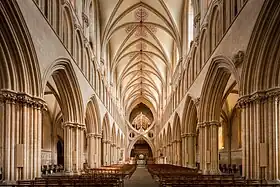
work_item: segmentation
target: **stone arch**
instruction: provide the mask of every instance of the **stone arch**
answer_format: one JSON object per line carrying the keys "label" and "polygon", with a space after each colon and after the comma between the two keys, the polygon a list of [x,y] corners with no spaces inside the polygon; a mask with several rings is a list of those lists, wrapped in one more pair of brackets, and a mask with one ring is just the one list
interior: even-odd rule
{"label": "stone arch", "polygon": [[211,10],[209,23],[210,23],[209,29],[210,35],[209,33],[210,45],[210,53],[215,49],[222,36],[222,25],[223,27],[221,20],[220,12],[219,8],[220,9],[219,5],[216,4],[212,6],[212,10]]}
{"label": "stone arch", "polygon": [[172,139],[173,141],[176,140],[180,140],[181,136],[181,125],[179,116],[177,112],[176,112],[174,116],[173,124],[172,128],[173,127]]}
{"label": "stone arch", "polygon": [[87,132],[88,133],[92,133],[99,134],[101,130],[101,124],[99,108],[96,98],[95,94],[94,97],[93,95],[87,105],[86,112],[85,121]]}
{"label": "stone arch", "polygon": [[114,144],[116,144],[117,139],[116,126],[114,122],[112,126],[111,137],[111,142]]}
{"label": "stone arch", "polygon": [[26,93],[38,97],[42,96],[42,85],[40,75],[40,71],[36,54],[30,34],[26,25],[24,19],[16,2],[12,1],[3,1],[0,5],[0,19],[2,28],[0,32],[0,57],[1,61],[0,66],[0,89],[4,89],[13,90],[17,92]]}
{"label": "stone arch", "polygon": [[104,116],[102,124],[102,136],[104,137],[101,137],[108,141],[108,140],[112,139],[109,137],[111,137],[110,128],[110,124],[108,115],[107,112]]}
{"label": "stone arch", "polygon": [[172,143],[172,134],[171,125],[172,124],[168,123],[167,128],[167,134],[166,132],[167,140],[167,163],[171,164],[172,162],[172,145],[171,147]]}
{"label": "stone arch", "polygon": [[205,28],[201,30],[201,32],[199,42],[200,62],[200,67],[202,68],[203,66],[206,62],[208,57],[207,48],[207,29]]}
{"label": "stone arch", "polygon": [[180,119],[178,113],[175,113],[174,119],[173,122],[173,138],[172,147],[173,149],[172,154],[173,158],[172,160],[172,164],[177,165],[181,165],[182,153],[181,136],[181,126]]}
{"label": "stone arch", "polygon": [[199,122],[220,120],[219,119],[220,113],[220,108],[219,110],[222,100],[224,91],[228,81],[231,75],[234,77],[239,88],[240,82],[240,80],[239,75],[233,63],[229,58],[222,56],[217,56],[212,59],[212,60],[211,64],[207,73],[205,81],[203,85],[201,96],[199,118]]}
{"label": "stone arch", "polygon": [[182,133],[194,133],[196,131],[197,119],[197,110],[194,102],[192,97],[188,95],[187,96],[185,103],[183,114],[182,121]]}
{"label": "stone arch", "polygon": [[84,124],[83,108],[83,104],[82,97],[79,84],[76,76],[75,71],[72,66],[70,60],[69,60],[65,58],[62,58],[58,59],[48,68],[43,77],[43,84],[45,89],[48,80],[52,77],[57,87],[59,93],[60,99],[63,104],[61,107],[63,115],[64,115],[64,121],[67,122]]}
{"label": "stone arch", "polygon": [[[238,86],[239,84],[239,76],[235,67],[231,60],[226,57],[218,56],[213,58],[207,73],[205,81],[202,88],[201,98],[199,106],[199,145],[200,159],[203,173],[210,173],[212,174],[219,173],[218,162],[219,164],[218,155],[218,127],[220,126],[220,122],[221,106],[225,89],[227,85],[228,81],[231,76],[236,80]],[[208,160],[208,162],[205,161]]]}
{"label": "stone arch", "polygon": [[127,150],[128,150],[127,154],[130,155],[132,149],[135,143],[141,138],[142,138],[147,142],[150,147],[152,151],[153,156],[154,158],[156,154],[155,149],[155,147],[152,141],[146,137],[141,135],[139,136],[132,141],[130,143]]}
{"label": "stone arch", "polygon": [[272,88],[280,86],[280,78],[279,73],[280,65],[279,61],[280,61],[279,51],[280,47],[279,21],[280,17],[280,7],[279,2],[275,1],[270,2],[265,2],[259,16],[257,20],[250,40],[248,46],[247,53],[244,65],[242,71],[241,94],[243,96],[251,94],[257,91],[263,91]]}
{"label": "stone arch", "polygon": [[62,27],[62,40],[67,49],[69,50],[72,55],[74,51],[73,43],[74,35],[74,27],[72,15],[71,10],[67,4],[68,3],[66,3],[63,8],[62,13],[63,16],[62,17],[63,22]]}
{"label": "stone arch", "polygon": [[[280,127],[278,122],[280,109],[279,100],[280,90],[279,92],[280,80],[279,72],[280,68],[280,36],[279,31],[280,27],[279,23],[280,17],[280,1],[265,1],[259,14],[249,42],[242,71],[240,91],[242,96],[239,100],[239,105],[242,109],[241,116],[243,132],[242,135],[242,157],[243,175],[248,179],[257,179],[264,178],[267,180],[278,180],[280,169],[279,164],[274,164],[279,161],[279,155],[275,153],[280,151],[279,146],[277,146],[277,141],[279,144],[279,130],[275,130]],[[265,170],[264,171],[260,165],[260,158],[264,158],[263,161],[267,163]]]}
{"label": "stone arch", "polygon": [[81,32],[82,33],[80,29],[76,29],[75,36],[75,57],[77,65],[78,65],[82,72],[86,73],[86,69],[83,57],[83,48],[84,48],[82,36]]}
{"label": "stone arch", "polygon": [[[1,25],[0,34],[0,120],[0,129],[1,133],[0,146],[2,150],[0,154],[0,164],[2,171],[2,180],[9,181],[13,181],[35,177],[39,177],[41,162],[41,153],[40,145],[41,141],[40,137],[42,124],[42,110],[45,108],[42,99],[42,88],[41,75],[36,52],[26,23],[19,7],[16,1],[0,1],[0,21]],[[15,146],[19,144],[26,144],[23,148],[21,157],[25,161],[22,168],[16,167],[17,154]],[[16,175],[16,173],[21,173],[21,175]],[[29,171],[27,168],[33,168]]]}

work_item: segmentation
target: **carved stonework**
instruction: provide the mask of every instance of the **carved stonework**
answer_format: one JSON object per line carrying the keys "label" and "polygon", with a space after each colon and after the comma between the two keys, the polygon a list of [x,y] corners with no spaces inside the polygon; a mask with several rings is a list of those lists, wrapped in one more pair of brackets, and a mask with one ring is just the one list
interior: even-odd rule
{"label": "carved stonework", "polygon": [[200,20],[201,18],[200,13],[198,14],[194,17],[194,27],[195,27],[200,24]]}
{"label": "carved stonework", "polygon": [[244,60],[244,52],[242,51],[238,51],[237,54],[235,54],[233,58],[233,63],[234,61],[235,66],[239,66]]}
{"label": "carved stonework", "polygon": [[263,91],[259,91],[254,93],[253,94],[244,96],[238,99],[237,106],[239,108],[245,108],[250,103],[254,102],[258,102],[265,101],[270,98],[276,98],[280,96],[280,88],[274,88],[276,89],[271,89]]}
{"label": "carved stonework", "polygon": [[16,103],[29,106],[30,107],[32,107],[40,109],[45,109],[46,111],[46,104],[44,100],[40,98],[33,97],[25,93],[21,93],[15,92],[8,90],[1,90],[0,93],[0,101],[3,102],[7,102]]}
{"label": "carved stonework", "polygon": [[82,13],[82,18],[85,23],[86,27],[90,26],[89,25],[89,21],[88,16],[84,13]]}
{"label": "carved stonework", "polygon": [[200,128],[202,128],[210,126],[216,126],[220,127],[221,125],[219,121],[211,121],[209,122],[204,122],[198,123],[197,127]]}

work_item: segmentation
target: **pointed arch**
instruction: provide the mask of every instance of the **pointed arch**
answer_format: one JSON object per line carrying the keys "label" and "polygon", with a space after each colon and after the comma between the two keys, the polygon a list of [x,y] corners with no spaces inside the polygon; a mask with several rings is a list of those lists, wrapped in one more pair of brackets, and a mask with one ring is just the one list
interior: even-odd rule
{"label": "pointed arch", "polygon": [[173,126],[172,130],[173,129],[172,137],[172,141],[176,140],[180,140],[181,138],[181,125],[179,116],[177,112],[176,111],[174,118],[172,128]]}
{"label": "pointed arch", "polygon": [[31,94],[32,96],[43,97],[41,75],[38,61],[33,43],[27,26],[20,10],[20,9],[15,1],[0,1],[0,20],[1,24],[0,35],[0,89],[6,89],[13,90],[19,92]]}
{"label": "pointed arch", "polygon": [[103,119],[102,126],[102,137],[103,139],[108,141],[108,139],[109,141],[111,136],[110,133],[110,126],[108,114],[106,113]]}
{"label": "pointed arch", "polygon": [[225,88],[229,79],[232,74],[235,79],[239,88],[240,80],[239,75],[233,63],[229,58],[222,56],[217,56],[212,59],[211,64],[207,73],[205,81],[202,88],[201,99],[200,103],[199,122],[209,121],[219,121],[220,117],[222,100]]}
{"label": "pointed arch", "polygon": [[73,48],[74,50],[73,43],[74,25],[71,10],[66,3],[63,8],[62,15],[63,15],[62,20],[63,20],[62,29],[62,40],[67,49],[69,50],[72,55],[73,53]]}
{"label": "pointed arch", "polygon": [[92,133],[99,134],[99,133],[101,129],[100,113],[98,105],[95,94],[94,96],[91,97],[89,102],[88,102],[86,110],[85,121],[87,132],[88,133]]}
{"label": "pointed arch", "polygon": [[64,104],[61,106],[62,112],[65,118],[65,122],[75,122],[79,123],[84,124],[84,113],[82,97],[80,87],[74,70],[69,59],[63,58],[59,58],[48,68],[43,77],[43,81],[44,89],[46,88],[47,81],[51,78],[53,78],[59,93],[61,101]]}
{"label": "pointed arch", "polygon": [[147,142],[150,147],[152,151],[153,156],[154,158],[156,154],[155,147],[152,141],[145,136],[139,135],[141,136],[139,136],[132,141],[130,143],[127,150],[128,150],[128,154],[129,156],[134,145],[138,140],[142,138]]}

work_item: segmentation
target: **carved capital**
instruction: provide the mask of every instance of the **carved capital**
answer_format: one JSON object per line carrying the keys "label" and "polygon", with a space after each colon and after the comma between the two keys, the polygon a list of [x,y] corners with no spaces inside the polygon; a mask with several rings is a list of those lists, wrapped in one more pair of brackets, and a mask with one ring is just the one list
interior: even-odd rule
{"label": "carved capital", "polygon": [[37,109],[39,109],[46,110],[46,105],[45,101],[41,98],[31,96],[25,93],[12,91],[13,90],[1,90],[0,93],[0,101],[6,103],[18,104],[25,105],[29,107],[33,107]]}
{"label": "carved capital", "polygon": [[238,51],[233,57],[233,61],[235,65],[235,66],[239,66],[244,60],[244,55],[245,57],[244,51]]}

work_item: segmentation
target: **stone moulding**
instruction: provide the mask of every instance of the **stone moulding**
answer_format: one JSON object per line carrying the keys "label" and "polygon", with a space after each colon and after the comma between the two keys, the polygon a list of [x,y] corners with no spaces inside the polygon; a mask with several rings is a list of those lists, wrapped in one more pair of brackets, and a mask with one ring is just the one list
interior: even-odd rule
{"label": "stone moulding", "polygon": [[280,88],[274,88],[272,89],[260,91],[255,92],[249,95],[246,95],[239,98],[237,102],[237,107],[239,108],[243,108],[247,106],[247,104],[254,102],[258,102],[268,100],[266,99],[272,98],[279,97],[280,93]]}
{"label": "stone moulding", "polygon": [[44,109],[45,110],[47,109],[45,101],[42,98],[34,97],[26,93],[21,92],[17,92],[10,90],[1,90],[0,93],[0,102],[9,102],[21,104],[36,108]]}

